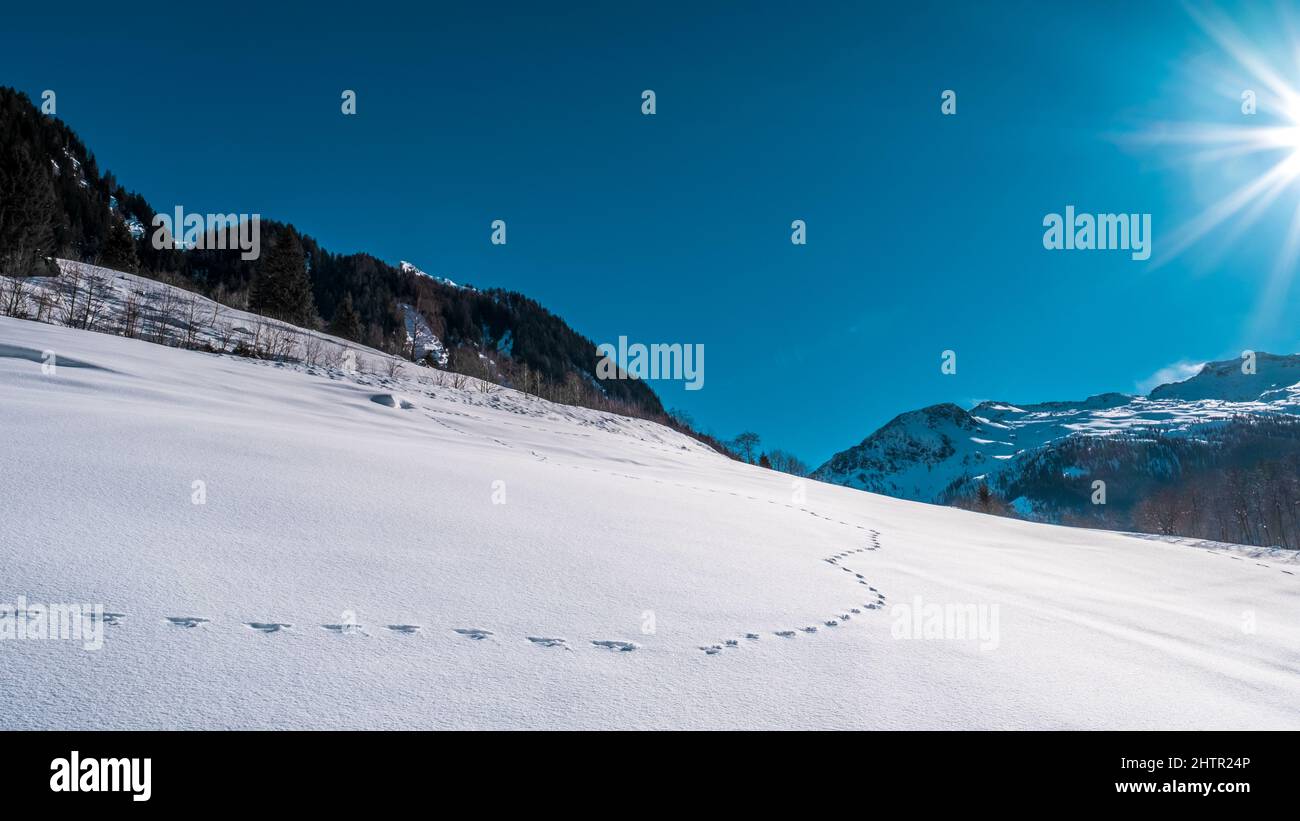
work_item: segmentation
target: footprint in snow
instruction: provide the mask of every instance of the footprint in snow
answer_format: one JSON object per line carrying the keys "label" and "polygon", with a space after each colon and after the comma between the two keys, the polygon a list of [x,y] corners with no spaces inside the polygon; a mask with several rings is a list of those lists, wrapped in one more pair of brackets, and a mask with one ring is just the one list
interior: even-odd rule
{"label": "footprint in snow", "polygon": [[455,628],[453,631],[472,640],[483,640],[495,634],[490,631],[474,628]]}
{"label": "footprint in snow", "polygon": [[830,627],[835,627],[839,625],[839,622],[833,619],[829,619],[824,622],[825,626]]}
{"label": "footprint in snow", "polygon": [[286,629],[290,629],[292,625],[284,623],[272,623],[252,622],[245,625],[251,629],[266,634],[276,633]]}
{"label": "footprint in snow", "polygon": [[92,621],[100,620],[104,625],[118,626],[127,614],[106,611],[97,616],[93,611],[85,613],[85,617]]}
{"label": "footprint in snow", "polygon": [[592,645],[611,650],[615,650],[621,652],[630,652],[638,649],[639,645],[632,642],[615,640],[593,640]]}
{"label": "footprint in snow", "polygon": [[796,637],[796,632],[792,630],[785,630],[781,631],[776,631],[775,635],[785,638],[792,638]]}
{"label": "footprint in snow", "polygon": [[706,655],[713,655],[720,654],[723,649],[721,645],[709,645],[707,646],[700,646],[700,650],[704,651]]}
{"label": "footprint in snow", "polygon": [[167,616],[166,621],[174,626],[185,628],[194,628],[209,622],[209,619],[198,617],[179,617]]}
{"label": "footprint in snow", "polygon": [[811,634],[818,632],[818,628],[815,626],[809,626],[800,628],[801,631],[806,633]]}
{"label": "footprint in snow", "polygon": [[413,634],[418,632],[422,628],[418,625],[399,624],[391,624],[386,627],[391,631],[403,634]]}
{"label": "footprint in snow", "polygon": [[566,644],[566,639],[563,638],[553,637],[528,636],[527,640],[539,646],[546,647],[560,647],[567,650],[569,649]]}
{"label": "footprint in snow", "polygon": [[346,623],[344,624],[326,624],[321,626],[326,630],[339,635],[369,635],[363,630],[361,625],[353,623]]}

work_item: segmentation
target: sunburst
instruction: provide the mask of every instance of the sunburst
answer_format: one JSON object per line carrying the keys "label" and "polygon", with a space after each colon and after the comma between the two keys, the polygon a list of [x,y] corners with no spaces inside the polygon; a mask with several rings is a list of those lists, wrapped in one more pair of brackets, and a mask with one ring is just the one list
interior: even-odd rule
{"label": "sunburst", "polygon": [[[1162,122],[1147,127],[1133,139],[1150,146],[1179,148],[1189,152],[1184,158],[1195,164],[1217,164],[1253,156],[1263,170],[1244,178],[1158,242],[1153,266],[1160,267],[1212,236],[1229,245],[1237,242],[1262,216],[1278,209],[1291,209],[1291,217],[1251,317],[1252,334],[1272,325],[1291,287],[1300,250],[1300,91],[1287,77],[1300,77],[1300,41],[1292,35],[1291,19],[1284,17],[1278,29],[1285,36],[1293,70],[1282,70],[1259,43],[1249,39],[1231,19],[1213,7],[1188,7],[1189,14],[1220,51],[1250,79],[1248,87],[1233,89],[1223,85],[1223,75],[1209,79],[1203,87],[1215,87],[1237,99],[1225,108],[1225,122]],[[1232,116],[1236,123],[1227,125],[1227,116]]]}

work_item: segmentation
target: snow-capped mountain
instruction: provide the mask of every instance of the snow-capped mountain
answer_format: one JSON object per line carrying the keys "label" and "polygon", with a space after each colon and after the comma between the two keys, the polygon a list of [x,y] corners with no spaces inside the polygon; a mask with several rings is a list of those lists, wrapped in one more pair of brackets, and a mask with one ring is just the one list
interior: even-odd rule
{"label": "snow-capped mountain", "polygon": [[[1050,520],[1089,497],[1093,480],[1157,482],[1177,477],[1190,464],[1203,465],[1214,450],[1243,425],[1273,423],[1290,438],[1291,423],[1300,419],[1300,357],[1259,353],[1253,374],[1244,372],[1241,359],[1207,363],[1192,378],[1156,387],[1147,397],[1108,392],[1079,401],[1012,405],[1005,402],[983,402],[968,410],[953,404],[941,404],[902,414],[853,447],[835,455],[813,473],[818,479],[907,499],[939,503],[970,496],[981,482],[1002,493],[1019,513]],[[1137,502],[1138,493],[1120,497],[1121,508]]]}
{"label": "snow-capped mountain", "polygon": [[401,272],[415,275],[425,277],[436,282],[455,288],[469,287],[463,286],[445,277],[429,274],[410,262],[402,260],[399,266]]}

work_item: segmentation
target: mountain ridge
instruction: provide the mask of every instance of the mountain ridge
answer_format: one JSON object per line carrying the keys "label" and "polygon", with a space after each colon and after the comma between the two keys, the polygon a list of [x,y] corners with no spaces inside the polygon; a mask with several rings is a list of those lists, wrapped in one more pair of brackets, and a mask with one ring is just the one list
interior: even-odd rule
{"label": "mountain ridge", "polygon": [[[1080,400],[1013,404],[989,399],[966,410],[953,403],[940,403],[900,414],[853,446],[835,454],[812,473],[815,479],[916,501],[986,507],[1033,520],[1142,530],[1158,519],[1157,528],[1170,534],[1216,538],[1231,534],[1214,523],[1191,524],[1202,512],[1190,501],[1169,496],[1184,485],[1229,484],[1228,471],[1261,473],[1254,481],[1294,484],[1296,471],[1277,469],[1292,457],[1300,427],[1300,354],[1254,354],[1255,372],[1247,372],[1241,359],[1207,362],[1189,379],[1159,385],[1145,396],[1106,391]],[[1288,527],[1291,517],[1281,514],[1273,529],[1241,527],[1236,539],[1250,544],[1271,543],[1300,546]],[[1157,505],[1181,508],[1182,525],[1152,509]],[[1095,502],[1100,481],[1104,502]]]}

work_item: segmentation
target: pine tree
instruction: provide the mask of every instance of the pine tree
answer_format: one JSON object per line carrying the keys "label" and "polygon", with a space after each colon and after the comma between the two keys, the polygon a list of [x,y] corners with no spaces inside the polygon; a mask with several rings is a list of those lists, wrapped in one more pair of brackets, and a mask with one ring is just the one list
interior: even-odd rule
{"label": "pine tree", "polygon": [[113,219],[102,251],[100,255],[99,264],[104,267],[119,271],[134,273],[138,271],[139,261],[135,246],[135,241],[125,223],[119,219]]}
{"label": "pine tree", "polygon": [[250,308],[255,312],[302,326],[312,326],[316,319],[316,311],[306,267],[305,253],[296,231],[289,226],[264,257],[252,284],[250,295]]}
{"label": "pine tree", "polygon": [[45,258],[55,256],[54,229],[60,213],[53,186],[49,163],[25,145],[15,142],[0,149],[0,274],[16,275],[48,274]]}
{"label": "pine tree", "polygon": [[359,341],[362,333],[362,324],[361,319],[354,306],[352,295],[348,292],[336,310],[329,331],[334,335],[354,341]]}

